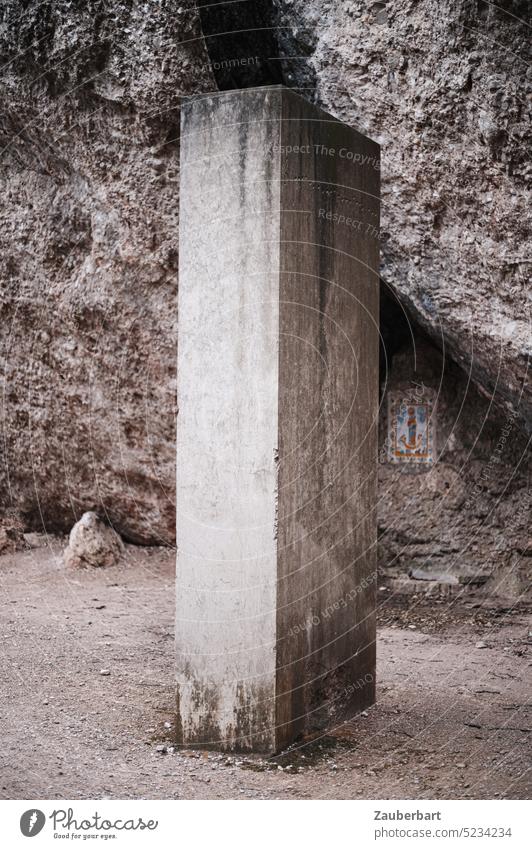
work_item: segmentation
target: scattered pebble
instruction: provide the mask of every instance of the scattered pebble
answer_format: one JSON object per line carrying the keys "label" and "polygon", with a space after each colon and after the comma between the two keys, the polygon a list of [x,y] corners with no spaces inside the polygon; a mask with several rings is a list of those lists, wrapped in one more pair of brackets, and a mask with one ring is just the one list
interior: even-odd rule
{"label": "scattered pebble", "polygon": [[100,675],[103,676],[110,676],[111,673],[109,669],[101,669],[100,671]]}
{"label": "scattered pebble", "polygon": [[167,751],[167,747],[164,745],[160,745],[156,746],[156,751],[157,753],[166,754]]}
{"label": "scattered pebble", "polygon": [[480,640],[475,645],[476,648],[479,649],[487,648],[487,644],[484,641]]}

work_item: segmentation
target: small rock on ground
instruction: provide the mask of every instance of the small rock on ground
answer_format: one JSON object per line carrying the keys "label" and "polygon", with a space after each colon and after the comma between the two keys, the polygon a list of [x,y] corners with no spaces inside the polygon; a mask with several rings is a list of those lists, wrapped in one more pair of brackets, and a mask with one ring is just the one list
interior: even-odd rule
{"label": "small rock on ground", "polygon": [[64,562],[67,567],[108,567],[116,564],[125,552],[125,547],[120,537],[112,528],[108,526],[93,512],[86,512],[70,531],[69,544],[64,553]]}

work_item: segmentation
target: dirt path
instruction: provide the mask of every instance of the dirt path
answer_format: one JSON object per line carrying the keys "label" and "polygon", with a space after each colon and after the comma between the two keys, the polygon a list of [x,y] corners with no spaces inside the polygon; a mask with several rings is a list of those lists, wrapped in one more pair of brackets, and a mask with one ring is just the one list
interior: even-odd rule
{"label": "dirt path", "polygon": [[481,603],[469,596],[465,605],[413,600],[386,603],[381,612],[384,623],[379,632],[378,703],[371,711],[326,737],[272,762],[187,752],[159,753],[156,747],[172,735],[174,562],[171,551],[128,548],[129,564],[103,571],[67,572],[61,562],[59,542],[50,538],[45,547],[0,558],[1,695],[0,797],[5,798],[481,798],[525,798],[530,795],[530,740],[531,736],[529,619],[524,608],[472,607]]}

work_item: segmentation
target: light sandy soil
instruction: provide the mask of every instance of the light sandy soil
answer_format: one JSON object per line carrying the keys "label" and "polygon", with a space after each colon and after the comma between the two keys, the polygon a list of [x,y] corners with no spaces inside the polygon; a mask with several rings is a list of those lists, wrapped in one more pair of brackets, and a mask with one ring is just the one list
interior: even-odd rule
{"label": "light sandy soil", "polygon": [[364,715],[326,736],[271,762],[188,752],[159,753],[160,742],[171,744],[174,699],[173,670],[174,557],[171,551],[128,547],[129,564],[104,570],[67,572],[59,556],[61,541],[43,538],[44,547],[0,557],[2,681],[0,703],[2,737],[0,753],[0,797],[5,798],[476,798],[525,798],[530,795],[530,620],[523,604],[504,607],[468,594],[463,600],[412,598],[387,599],[390,593],[380,591],[382,625],[379,633],[378,704]]}

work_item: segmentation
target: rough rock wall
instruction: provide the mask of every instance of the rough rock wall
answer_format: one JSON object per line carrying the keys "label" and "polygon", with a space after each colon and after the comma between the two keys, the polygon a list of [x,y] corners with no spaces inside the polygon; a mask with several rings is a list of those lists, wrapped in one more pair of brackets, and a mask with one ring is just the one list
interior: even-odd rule
{"label": "rough rock wall", "polygon": [[215,87],[193,3],[186,2],[98,0],[33,0],[29,3],[11,0],[0,11],[0,166],[1,416],[0,503],[2,510],[22,514],[27,525],[66,531],[86,509],[95,509],[109,518],[129,540],[145,543],[173,542],[174,536],[176,306],[178,225],[179,104],[182,95]]}
{"label": "rough rock wall", "polygon": [[440,347],[444,347],[467,371],[471,365],[473,380],[498,404],[513,403],[526,427],[532,428],[532,397],[526,385],[531,334],[528,276],[530,269],[530,220],[527,210],[526,178],[530,176],[530,69],[527,52],[530,4],[524,0],[490,3],[485,0],[397,0],[369,3],[364,0],[275,0],[285,75],[332,114],[360,128],[382,145],[382,275]]}
{"label": "rough rock wall", "polygon": [[[354,0],[273,0],[278,12],[277,23],[285,77],[332,114],[362,129],[382,145],[382,330],[386,349],[381,376],[383,397],[380,421],[379,510],[379,564],[389,574],[455,577],[464,582],[488,579],[487,589],[519,597],[530,581],[532,545],[527,531],[531,507],[529,433],[532,425],[532,399],[528,374],[530,351],[530,216],[527,212],[530,140],[530,68],[527,61],[529,3],[521,2],[488,3],[481,0],[366,2]],[[390,465],[386,460],[387,393],[411,394],[414,382],[433,389],[436,399],[436,464],[429,470]],[[395,304],[394,292],[410,319],[410,327],[400,329],[405,315]]]}
{"label": "rough rock wall", "polygon": [[[461,544],[479,527],[485,536],[476,551],[452,555],[469,568],[482,563],[486,551],[502,533],[512,556],[523,549],[522,510],[527,503],[521,425],[530,421],[530,393],[524,384],[529,341],[524,200],[527,65],[523,61],[523,3],[400,1],[383,3],[260,0],[260,26],[220,42],[215,33],[238,28],[210,3],[202,3],[203,40],[194,3],[174,0],[9,0],[0,10],[0,288],[1,412],[0,513],[15,512],[27,525],[67,531],[86,509],[106,514],[127,539],[148,544],[174,540],[175,386],[179,102],[182,95],[216,88],[210,58],[220,87],[276,82],[280,67],[286,83],[303,89],[310,99],[379,140],[383,147],[383,276],[435,344],[421,344],[416,371],[411,364],[412,343],[397,336],[393,311],[385,309],[383,328],[388,349],[387,388],[396,388],[424,374],[441,382],[440,414],[447,434],[453,417],[461,419],[439,467],[430,473],[411,476],[381,465],[381,560],[407,568],[435,546],[444,547],[449,528],[459,523]],[[483,472],[507,419],[506,401],[519,411],[501,467],[487,481]],[[446,494],[450,481],[477,493],[474,503]],[[273,30],[279,43],[278,54],[270,56]],[[466,382],[469,370],[482,396]],[[441,356],[442,347],[461,368]]]}
{"label": "rough rock wall", "polygon": [[[424,334],[414,328],[413,337],[395,352],[383,386],[380,426],[378,513],[379,533],[379,564],[388,575],[399,577],[409,574],[420,581],[435,580],[445,583],[485,584],[487,591],[518,598],[525,591],[532,577],[532,541],[529,534],[532,499],[527,436],[520,431],[518,417],[511,413],[501,415],[490,399],[481,394],[467,374],[458,365],[446,359]],[[435,430],[434,447],[436,462],[430,467],[391,464],[388,460],[387,440],[389,436],[388,396],[415,400],[428,389],[434,393],[433,421]]]}

